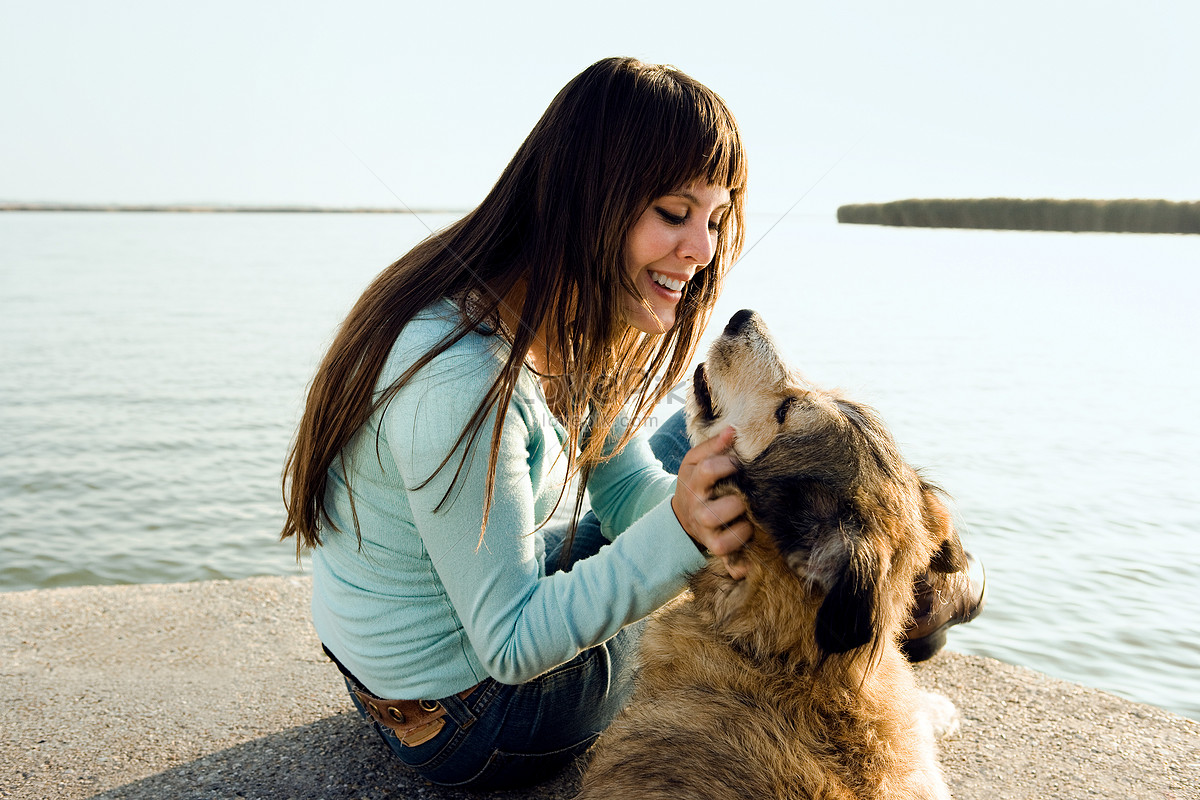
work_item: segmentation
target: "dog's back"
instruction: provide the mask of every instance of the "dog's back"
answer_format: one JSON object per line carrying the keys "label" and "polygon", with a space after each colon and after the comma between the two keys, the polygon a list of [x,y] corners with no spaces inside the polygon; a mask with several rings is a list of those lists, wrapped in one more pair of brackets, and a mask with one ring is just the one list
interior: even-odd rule
{"label": "dog's back", "polygon": [[[721,797],[814,798],[948,797],[937,766],[931,730],[919,724],[918,697],[910,669],[895,646],[846,654],[817,654],[814,647],[769,654],[755,651],[754,637],[727,639],[712,613],[721,603],[721,568],[717,561],[696,579],[693,591],[650,621],[644,634],[638,687],[629,705],[596,744],[580,798],[638,798],[642,800]],[[758,598],[755,622],[764,636],[804,626],[794,619],[767,617],[769,611],[787,612],[781,598]],[[759,586],[758,596],[772,592]]]}

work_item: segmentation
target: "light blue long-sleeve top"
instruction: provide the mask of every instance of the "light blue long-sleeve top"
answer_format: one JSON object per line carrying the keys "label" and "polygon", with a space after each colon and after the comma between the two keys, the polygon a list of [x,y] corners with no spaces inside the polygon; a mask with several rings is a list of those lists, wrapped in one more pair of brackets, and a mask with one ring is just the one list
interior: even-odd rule
{"label": "light blue long-sleeve top", "polygon": [[[503,683],[521,683],[602,642],[676,596],[705,561],[670,509],[676,479],[661,468],[641,434],[590,474],[589,498],[610,543],[566,572],[546,576],[544,539],[538,527],[552,513],[565,477],[564,430],[550,412],[535,376],[524,370],[505,413],[495,477],[495,489],[482,544],[480,536],[493,415],[486,420],[447,505],[435,512],[460,464],[462,445],[429,483],[418,489],[449,453],[507,357],[508,347],[501,337],[471,332],[423,368],[354,437],[344,450],[363,544],[358,548],[345,475],[337,458],[330,469],[325,505],[338,530],[325,529],[313,557],[313,622],[320,639],[371,692],[388,699],[435,699],[455,694],[490,675]],[[458,308],[446,300],[428,309],[403,328],[377,385],[384,388],[449,334],[457,322]]]}

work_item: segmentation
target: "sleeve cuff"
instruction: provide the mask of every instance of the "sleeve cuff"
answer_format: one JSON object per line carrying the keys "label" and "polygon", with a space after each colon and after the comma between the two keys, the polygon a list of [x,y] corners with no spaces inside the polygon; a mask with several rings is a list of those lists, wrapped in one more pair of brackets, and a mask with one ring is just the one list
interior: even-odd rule
{"label": "sleeve cuff", "polygon": [[658,552],[665,563],[676,564],[685,574],[690,574],[703,568],[707,562],[707,556],[681,526],[671,505],[671,498],[669,496],[621,535],[622,538],[634,533],[634,537],[654,536],[653,550]]}

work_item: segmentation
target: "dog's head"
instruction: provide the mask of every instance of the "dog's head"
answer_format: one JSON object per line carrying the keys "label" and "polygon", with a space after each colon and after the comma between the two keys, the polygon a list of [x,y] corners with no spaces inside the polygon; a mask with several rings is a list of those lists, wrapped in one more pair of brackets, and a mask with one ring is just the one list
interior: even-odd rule
{"label": "dog's head", "polygon": [[753,640],[767,649],[792,648],[802,643],[793,637],[814,638],[820,654],[844,653],[897,634],[911,601],[913,577],[926,569],[954,573],[967,565],[951,516],[936,492],[906,462],[875,411],[810,385],[784,363],[759,316],[745,309],[734,315],[695,373],[687,408],[689,434],[694,443],[710,438],[730,424],[738,431],[733,449],[741,469],[717,491],[743,494],[755,533],[743,552],[751,574],[735,583],[714,565],[693,584],[699,600],[706,586],[714,615],[729,635]]}

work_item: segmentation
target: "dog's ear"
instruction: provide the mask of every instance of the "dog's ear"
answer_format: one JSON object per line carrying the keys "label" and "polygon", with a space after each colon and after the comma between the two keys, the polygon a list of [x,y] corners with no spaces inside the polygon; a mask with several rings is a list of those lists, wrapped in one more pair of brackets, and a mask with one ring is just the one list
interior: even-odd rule
{"label": "dog's ear", "polygon": [[931,558],[929,569],[934,572],[943,573],[953,573],[967,569],[967,562],[965,553],[949,512],[934,488],[927,484],[922,486],[922,515],[924,524],[940,545]]}
{"label": "dog's ear", "polygon": [[854,533],[848,537],[850,544],[845,553],[846,562],[824,598],[816,616],[815,629],[817,644],[824,652],[832,654],[844,653],[869,643],[880,634],[877,607],[876,587],[880,579],[880,565],[871,548],[864,546]]}

